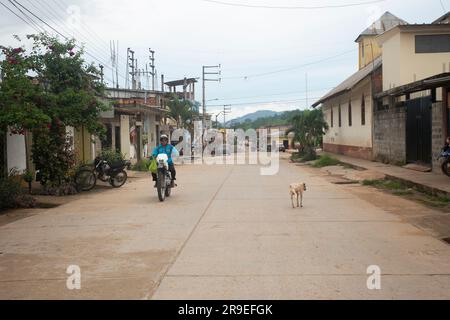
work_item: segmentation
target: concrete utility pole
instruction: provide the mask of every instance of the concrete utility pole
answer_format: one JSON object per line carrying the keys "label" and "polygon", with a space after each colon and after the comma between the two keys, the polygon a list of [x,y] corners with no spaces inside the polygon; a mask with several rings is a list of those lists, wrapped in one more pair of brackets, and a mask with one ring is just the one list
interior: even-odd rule
{"label": "concrete utility pole", "polygon": [[134,56],[135,52],[133,50],[129,49],[128,48],[129,55],[128,53],[128,58],[131,62],[131,64],[129,64],[130,69],[131,67],[131,73],[130,71],[132,82],[132,89],[135,90],[136,88],[136,79],[135,64],[135,60]]}
{"label": "concrete utility pole", "polygon": [[104,67],[101,63],[99,66],[100,70],[101,83],[103,84],[104,82]]}
{"label": "concrete utility pole", "polygon": [[[205,129],[206,123],[206,82],[221,82],[221,78],[211,79],[207,78],[208,75],[214,75],[218,76],[222,75],[220,70],[221,66],[220,64],[217,66],[203,66],[202,70],[203,98],[203,115],[202,119],[203,129]],[[215,72],[206,72],[210,69],[214,69],[217,71]]]}
{"label": "concrete utility pole", "polygon": [[223,116],[224,114],[224,129],[226,126],[226,115],[231,114],[232,110],[231,109],[231,105],[224,105]]}
{"label": "concrete utility pole", "polygon": [[150,57],[150,66],[152,71],[150,73],[152,76],[152,89],[154,92],[155,88],[155,78],[156,74],[155,69],[155,51],[150,48],[149,47]]}

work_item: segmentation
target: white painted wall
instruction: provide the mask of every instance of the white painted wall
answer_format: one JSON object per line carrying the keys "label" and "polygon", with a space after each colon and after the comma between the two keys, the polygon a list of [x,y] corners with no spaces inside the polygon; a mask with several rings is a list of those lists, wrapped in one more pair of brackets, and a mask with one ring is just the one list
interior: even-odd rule
{"label": "white painted wall", "polygon": [[131,155],[130,136],[130,123],[129,116],[127,115],[121,115],[120,118],[121,144],[121,153],[124,154],[125,158],[130,159]]}
{"label": "white painted wall", "polygon": [[[330,127],[324,138],[324,143],[368,148],[372,148],[372,100],[370,79],[366,79],[360,84],[350,93],[346,93],[327,101],[323,105],[323,109],[326,120]],[[361,118],[361,105],[363,93],[365,98],[365,125],[362,125]],[[350,96],[351,96],[352,112],[352,126],[349,126],[349,122],[348,109]],[[339,104],[341,104],[342,126],[339,128]],[[333,108],[334,116],[334,126],[331,128],[331,108]]]}
{"label": "white painted wall", "polygon": [[16,168],[19,172],[23,172],[27,169],[25,137],[24,135],[11,135],[8,130],[7,139],[7,161],[8,171],[14,168]]}
{"label": "white painted wall", "polygon": [[[412,82],[417,81],[445,72],[450,72],[450,53],[425,53],[415,54],[415,35],[434,34],[432,33],[411,33],[399,32],[389,39],[383,45],[383,90],[388,90],[392,88],[404,85]],[[445,34],[449,32],[441,32],[438,34]]]}

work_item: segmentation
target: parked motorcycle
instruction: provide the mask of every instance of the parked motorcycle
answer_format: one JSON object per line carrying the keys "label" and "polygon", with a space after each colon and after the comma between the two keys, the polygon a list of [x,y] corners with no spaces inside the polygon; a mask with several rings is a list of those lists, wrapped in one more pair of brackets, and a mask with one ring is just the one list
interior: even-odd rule
{"label": "parked motorcycle", "polygon": [[172,185],[172,178],[171,174],[169,170],[168,160],[168,156],[165,154],[159,154],[156,159],[158,167],[157,172],[157,187],[158,197],[161,202],[164,202],[167,197],[170,197],[171,193]]}
{"label": "parked motorcycle", "polygon": [[438,160],[439,160],[442,158],[444,158],[444,160],[441,166],[442,171],[445,175],[450,176],[450,151],[442,150],[441,154],[439,155]]}
{"label": "parked motorcycle", "polygon": [[126,182],[128,177],[125,168],[130,169],[131,165],[131,161],[122,161],[115,163],[110,163],[107,161],[98,157],[94,160],[94,168],[82,167],[77,173],[75,177],[75,183],[78,189],[82,191],[89,191],[93,189],[96,185],[98,179],[104,182],[108,182],[115,188],[119,188],[123,186]]}

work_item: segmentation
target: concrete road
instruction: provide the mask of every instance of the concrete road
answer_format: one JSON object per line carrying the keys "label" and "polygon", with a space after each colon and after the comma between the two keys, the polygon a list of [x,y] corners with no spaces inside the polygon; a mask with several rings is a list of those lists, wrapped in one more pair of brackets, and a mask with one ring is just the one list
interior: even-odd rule
{"label": "concrete road", "polygon": [[[166,203],[159,203],[149,179],[133,180],[122,189],[96,194],[88,194],[82,199],[0,227],[0,299],[307,299],[351,299],[450,298],[450,246],[427,234],[377,205],[362,199],[344,187],[332,184],[322,177],[319,171],[298,167],[283,160],[278,176],[261,176],[257,166],[179,166],[180,186]],[[287,187],[293,181],[306,181],[308,188],[303,209],[292,209]],[[68,265],[78,265],[81,269],[81,290],[67,290]],[[367,267],[377,265],[381,270],[381,290],[367,290]]]}

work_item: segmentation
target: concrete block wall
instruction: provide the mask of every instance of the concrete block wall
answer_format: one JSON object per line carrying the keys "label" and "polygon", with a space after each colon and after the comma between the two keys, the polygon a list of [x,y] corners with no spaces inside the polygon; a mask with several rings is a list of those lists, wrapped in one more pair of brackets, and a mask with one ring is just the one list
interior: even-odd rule
{"label": "concrete block wall", "polygon": [[432,104],[432,166],[433,172],[441,173],[441,162],[436,159],[440,152],[444,144],[446,137],[444,131],[443,106],[443,102],[437,102]]}
{"label": "concrete block wall", "polygon": [[395,107],[391,106],[388,110],[376,111],[374,113],[374,140],[373,151],[375,160],[386,163],[397,164],[405,163],[406,159],[406,109],[403,107]]}

